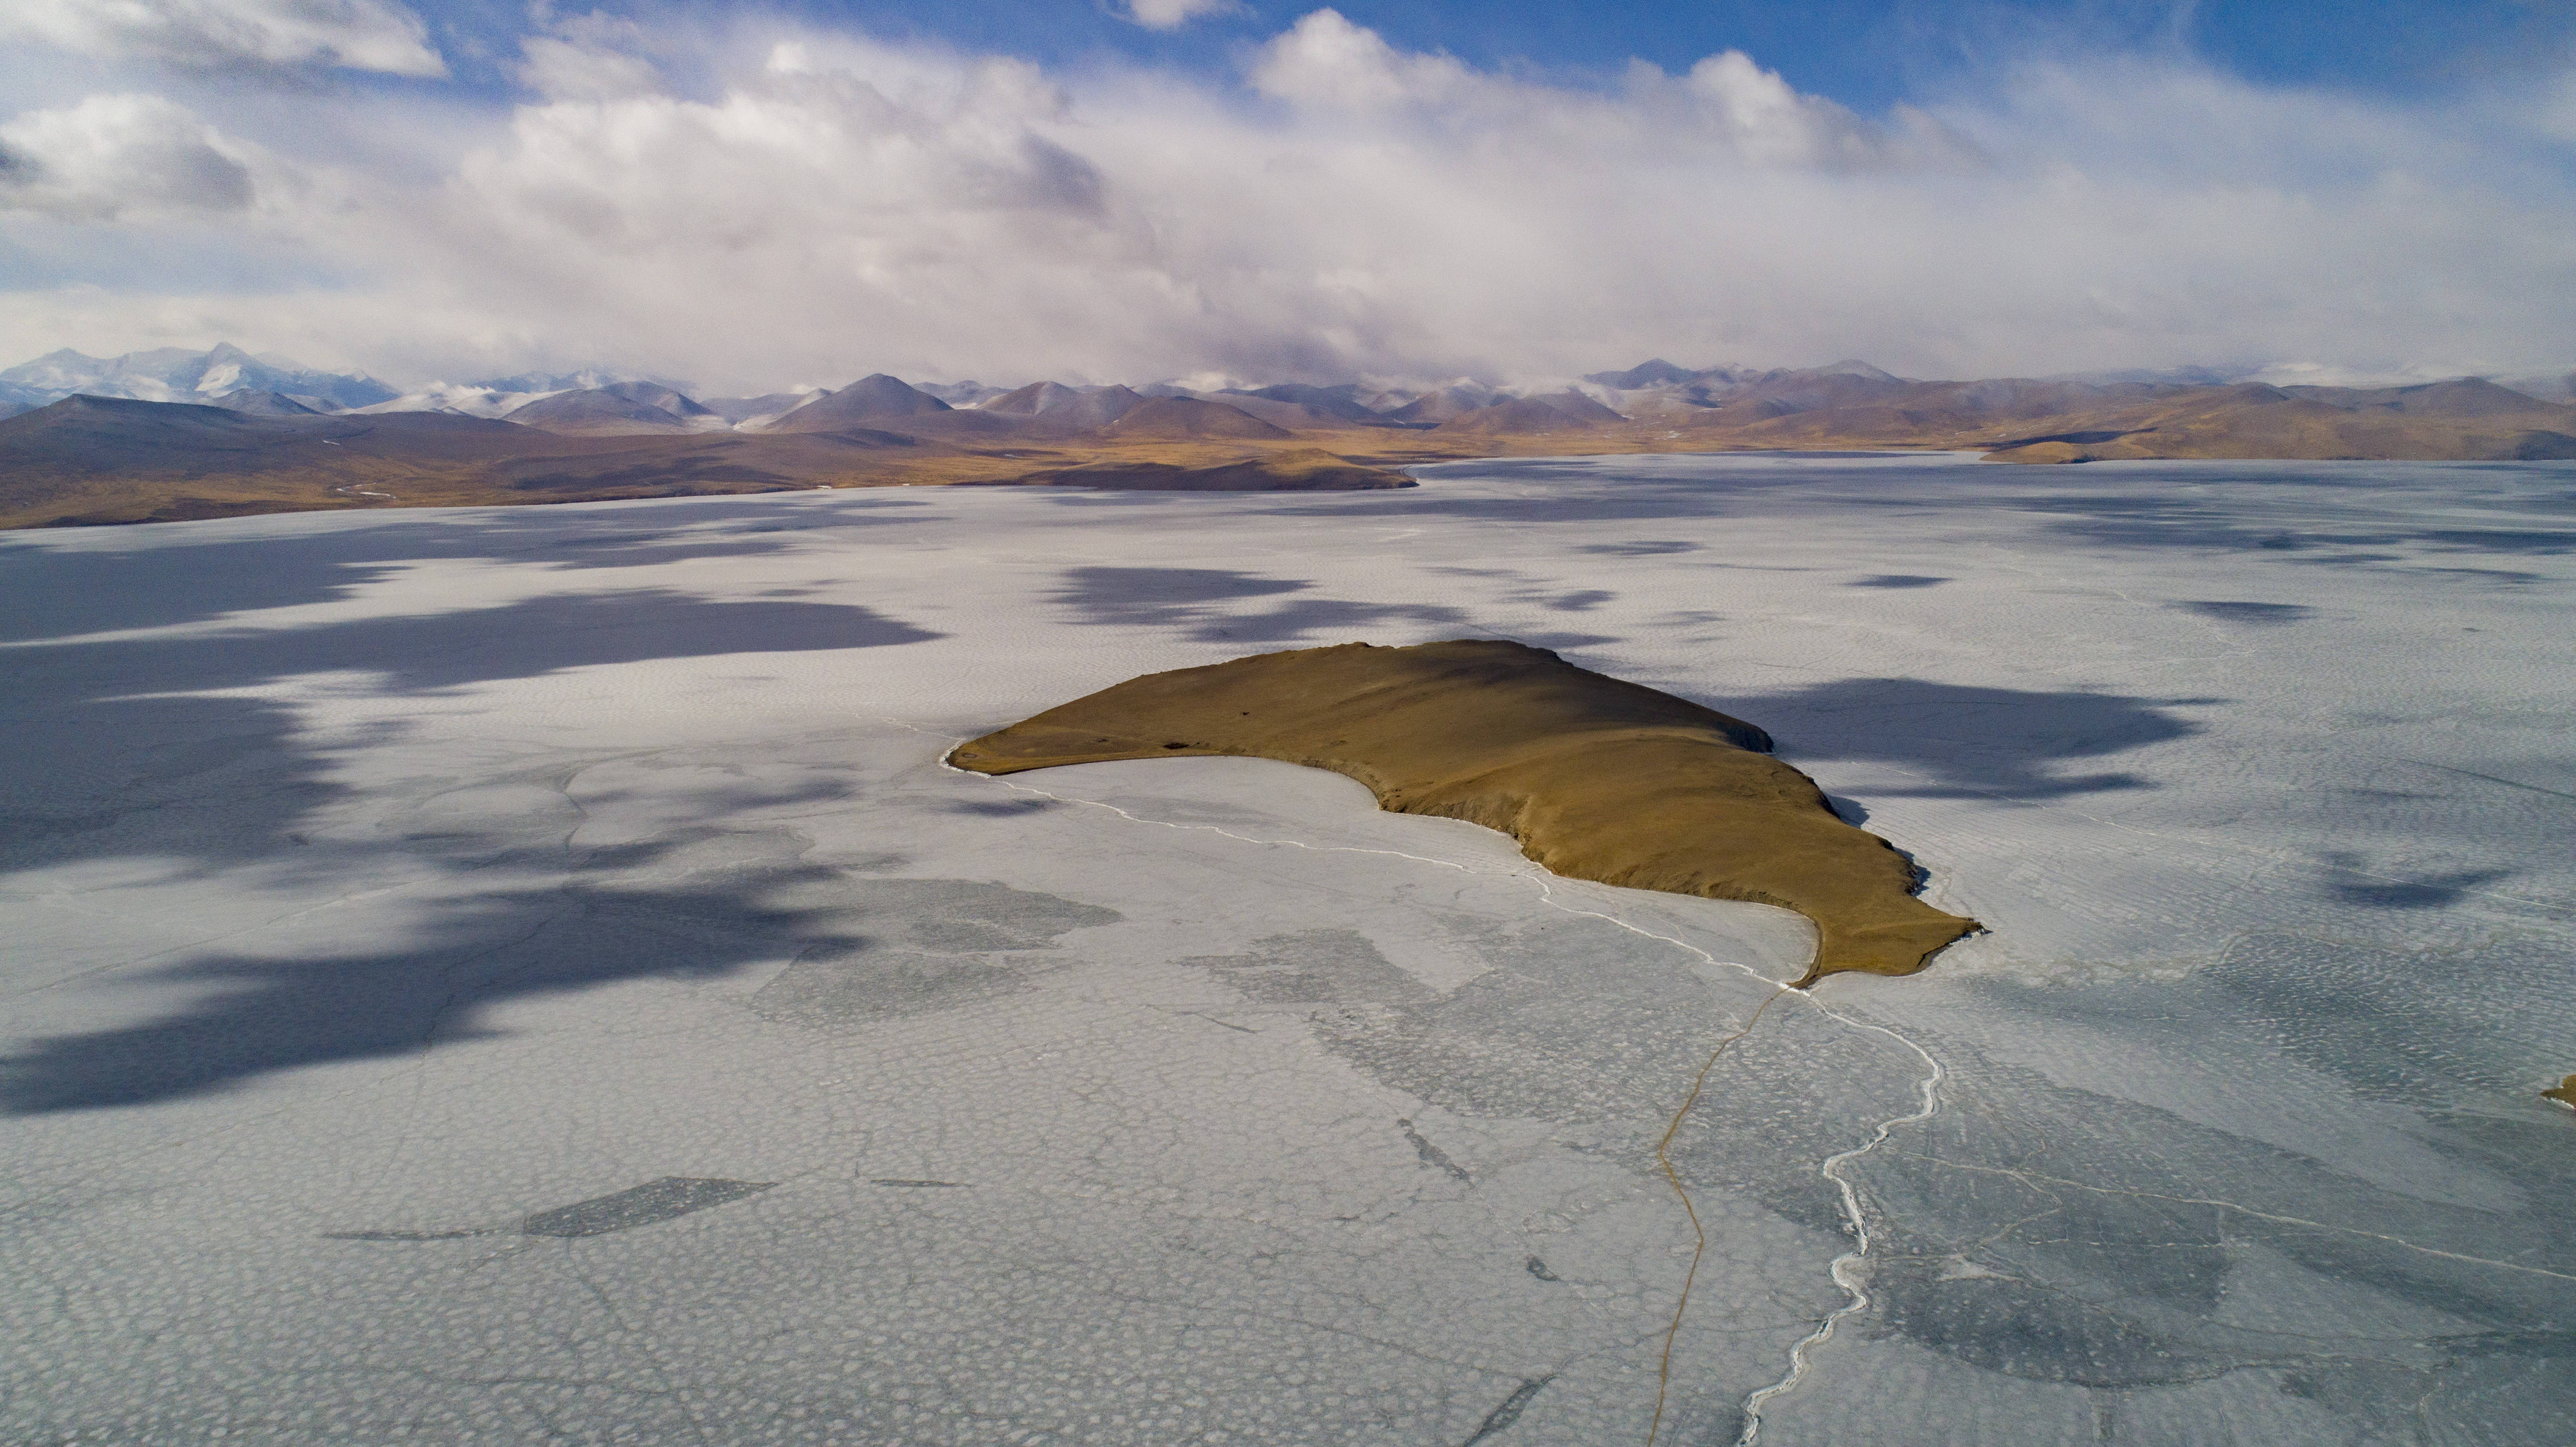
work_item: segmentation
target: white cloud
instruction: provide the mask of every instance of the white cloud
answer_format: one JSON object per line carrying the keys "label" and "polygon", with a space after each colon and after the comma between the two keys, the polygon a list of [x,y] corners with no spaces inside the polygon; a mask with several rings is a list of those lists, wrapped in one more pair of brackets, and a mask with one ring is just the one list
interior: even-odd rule
{"label": "white cloud", "polygon": [[661,74],[650,61],[633,53],[549,37],[531,36],[522,41],[523,62],[516,70],[522,84],[549,100],[605,100],[624,96],[655,93],[661,89]]}
{"label": "white cloud", "polygon": [[1869,123],[1832,101],[1802,93],[1733,49],[1705,58],[1678,78],[1644,62],[1632,62],[1619,87],[1610,93],[1569,89],[1476,70],[1449,56],[1403,53],[1374,32],[1327,8],[1311,13],[1261,49],[1249,76],[1257,90],[1320,117],[1378,127],[1401,123],[1484,137],[1488,145],[1528,145],[1559,154],[1572,147],[1629,153],[1718,151],[1760,165],[1857,167],[1975,163],[1977,153],[1965,140],[1916,110],[1900,111],[1896,127]]}
{"label": "white cloud", "polygon": [[1398,51],[1375,32],[1352,24],[1332,9],[1313,12],[1263,47],[1251,77],[1256,88],[1269,95],[1310,104],[1358,110],[1388,109],[1409,103],[1426,106],[1480,99],[1489,92],[1509,93],[1510,83],[1481,77],[1447,55],[1409,55]]}
{"label": "white cloud", "polygon": [[1244,7],[1235,0],[1128,0],[1122,13],[1124,18],[1149,29],[1166,30],[1178,28],[1194,19],[1213,14],[1240,12]]}
{"label": "white cloud", "polygon": [[2542,133],[2571,147],[2576,147],[2576,69],[2559,74],[2543,92],[2533,120]]}
{"label": "white cloud", "polygon": [[[1101,180],[1092,168],[1035,129],[1062,112],[1063,97],[1026,66],[1002,60],[927,72],[891,52],[784,45],[773,51],[762,70],[713,103],[650,94],[522,107],[505,146],[469,155],[449,188],[450,212],[472,244],[578,260],[593,253],[718,263],[750,251],[830,255],[859,268],[907,265],[934,252],[968,262],[1002,247],[1022,249],[1056,217],[1096,211]],[[997,236],[1030,218],[1027,235]]]}
{"label": "white cloud", "polygon": [[71,220],[102,220],[190,211],[229,212],[249,209],[257,195],[245,149],[179,105],[145,94],[94,95],[67,109],[31,112],[0,126],[0,209],[27,210]]}
{"label": "white cloud", "polygon": [[656,93],[663,89],[661,72],[648,57],[652,40],[636,22],[595,11],[586,15],[553,19],[545,27],[551,33],[530,35],[521,40],[523,63],[515,69],[521,84],[549,100],[602,100]]}
{"label": "white cloud", "polygon": [[445,61],[428,45],[426,28],[414,12],[393,0],[0,0],[0,31],[83,53],[118,58],[142,58],[188,67],[321,65],[416,76],[445,75]]}
{"label": "white cloud", "polygon": [[64,344],[96,352],[230,334],[263,349],[339,357],[399,379],[482,375],[603,358],[746,391],[864,374],[1145,380],[1206,370],[1241,377],[1555,377],[1644,358],[1790,364],[1858,355],[1908,375],[1989,375],[2212,361],[2316,360],[2365,369],[2535,370],[2576,360],[2576,193],[2553,141],[2456,113],[2265,90],[2182,65],[2061,59],[1999,74],[1982,98],[1883,117],[1858,116],[1728,52],[1677,75],[1640,65],[1600,86],[1558,84],[1403,50],[1334,13],[1318,11],[1251,57],[1247,92],[1148,71],[1058,77],[1016,60],[801,32],[743,45],[559,31],[540,37],[611,59],[692,53],[713,78],[676,93],[636,71],[529,67],[542,100],[510,108],[429,181],[400,166],[303,167],[308,180],[274,187],[249,159],[270,244],[292,237],[330,284],[258,296],[65,288],[0,294],[0,332],[28,356]]}

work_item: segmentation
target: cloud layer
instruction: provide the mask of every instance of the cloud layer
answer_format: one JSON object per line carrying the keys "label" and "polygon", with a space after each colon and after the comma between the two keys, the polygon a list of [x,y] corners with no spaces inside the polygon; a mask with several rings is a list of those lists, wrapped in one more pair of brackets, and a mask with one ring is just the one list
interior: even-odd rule
{"label": "cloud layer", "polygon": [[[1978,93],[1870,117],[1797,90],[1740,52],[1574,84],[1409,52],[1327,9],[1305,16],[1252,52],[1234,86],[1136,70],[1050,74],[1022,61],[766,24],[680,36],[596,17],[552,24],[522,41],[519,101],[475,113],[467,142],[435,162],[350,160],[351,137],[398,133],[418,94],[310,101],[340,145],[300,148],[275,118],[308,103],[277,101],[241,137],[162,98],[119,91],[0,124],[0,238],[60,253],[76,230],[181,236],[192,257],[238,248],[309,269],[313,286],[71,284],[0,293],[0,330],[21,352],[236,340],[413,380],[604,360],[752,391],[887,370],[907,375],[1141,380],[1213,369],[1246,378],[1557,376],[1666,354],[1685,362],[1813,363],[1854,354],[1911,375],[1985,375],[2213,361],[2315,360],[2353,366],[2520,371],[2576,361],[2576,222],[2564,78],[2436,111],[2252,88],[2181,61],[2035,55],[1991,73]],[[390,70],[433,60],[407,11],[369,1],[212,0],[155,14],[338,16],[348,30],[305,60]],[[1205,6],[1135,7],[1146,24]]]}
{"label": "cloud layer", "polygon": [[446,63],[427,43],[425,26],[415,13],[393,0],[0,0],[0,35],[38,41],[83,54],[120,59],[145,59],[189,68],[326,66],[413,76],[444,76]]}
{"label": "cloud layer", "polygon": [[93,95],[70,108],[26,113],[0,126],[0,208],[30,210],[66,220],[107,222],[142,214],[241,211],[254,203],[255,185],[243,149],[184,108],[150,94]]}

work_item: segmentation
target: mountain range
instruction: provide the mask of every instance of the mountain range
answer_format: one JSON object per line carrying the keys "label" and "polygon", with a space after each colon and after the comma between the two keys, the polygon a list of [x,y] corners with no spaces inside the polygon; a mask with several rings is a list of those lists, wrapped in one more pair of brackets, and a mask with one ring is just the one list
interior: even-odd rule
{"label": "mountain range", "polygon": [[348,410],[391,401],[399,395],[395,389],[364,375],[319,372],[278,356],[255,356],[226,342],[201,353],[168,347],[101,359],[66,348],[0,372],[0,413],[13,413],[79,394],[164,402],[208,402],[239,392],[277,393],[317,411]]}
{"label": "mountain range", "polygon": [[[722,429],[816,431],[831,417],[926,416],[941,409],[982,411],[1067,433],[1107,426],[1144,399],[1173,396],[1218,402],[1290,431],[1340,423],[1428,428],[1498,404],[1536,399],[1577,418],[1606,422],[1596,406],[1631,418],[1690,417],[1735,405],[1729,420],[1818,410],[1923,387],[1982,388],[1989,402],[2004,388],[2057,387],[2034,394],[2055,401],[2131,400],[2257,382],[2279,385],[2289,395],[2332,401],[2405,389],[2289,384],[2276,369],[2204,367],[2096,372],[2000,382],[1918,382],[1852,359],[1810,369],[1685,368],[1661,359],[1541,389],[1508,389],[1472,379],[1413,386],[1279,384],[1194,391],[1175,384],[1084,386],[1046,380],[1011,389],[975,382],[905,382],[877,373],[837,392],[811,388],[744,397],[696,396],[670,380],[594,366],[568,373],[525,373],[464,383],[432,382],[404,392],[363,373],[330,373],[223,343],[201,353],[173,347],[97,359],[67,348],[0,372],[0,418],[76,395],[216,405],[268,415],[433,412],[506,419],[561,432],[690,432]],[[2576,372],[2482,379],[2542,403],[2576,403]],[[1561,425],[1536,409],[1518,408],[1523,423]],[[1478,420],[1479,430],[1513,430],[1507,415]],[[788,422],[785,418],[830,396],[830,406]]]}
{"label": "mountain range", "polygon": [[955,482],[1177,488],[1401,486],[1403,464],[1502,454],[1914,448],[1973,449],[1992,460],[2030,462],[2249,457],[2540,460],[2576,458],[2576,377],[2448,380],[2384,388],[2219,380],[2217,371],[1964,381],[1907,380],[1858,360],[1805,369],[1685,368],[1660,359],[1546,388],[1504,389],[1471,378],[1418,387],[1289,383],[1199,391],[1179,385],[916,384],[878,372],[836,389],[700,398],[669,382],[600,371],[523,375],[401,392],[365,375],[323,373],[226,345],[198,354],[171,349],[100,359],[65,350],[1,373],[0,465],[0,526],[151,520],[314,508],[581,500],[805,487]]}

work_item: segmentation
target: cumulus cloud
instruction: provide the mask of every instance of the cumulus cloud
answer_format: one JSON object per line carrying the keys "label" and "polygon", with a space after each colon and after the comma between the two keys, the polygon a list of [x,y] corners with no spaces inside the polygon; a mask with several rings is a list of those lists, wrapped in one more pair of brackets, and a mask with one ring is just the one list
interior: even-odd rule
{"label": "cumulus cloud", "polygon": [[143,58],[188,67],[319,65],[418,76],[445,75],[445,61],[428,44],[425,26],[415,13],[393,0],[0,0],[0,31],[92,55]]}
{"label": "cumulus cloud", "polygon": [[1858,355],[1909,375],[1986,375],[2249,359],[2530,371],[2576,358],[2576,199],[2558,142],[2468,116],[2257,88],[2177,62],[2054,59],[1998,73],[1976,98],[1868,117],[1808,94],[1733,51],[1673,74],[1644,64],[1596,85],[1553,82],[1406,50],[1330,11],[1316,11],[1250,55],[1239,87],[1144,70],[1057,75],[1017,60],[805,31],[700,46],[685,86],[644,73],[652,36],[549,29],[526,48],[533,99],[509,108],[427,183],[397,169],[321,182],[274,218],[333,284],[257,301],[64,289],[0,296],[0,325],[28,351],[175,342],[182,318],[277,349],[353,357],[387,376],[470,375],[607,358],[731,390],[843,381],[860,374],[1145,380],[1206,370],[1263,380],[1381,375],[1540,379],[1643,359],[1791,364]]}
{"label": "cumulus cloud", "polygon": [[630,95],[655,93],[662,88],[660,72],[649,59],[623,50],[545,36],[531,36],[522,41],[523,60],[515,72],[523,85],[549,100],[606,100]]}
{"label": "cumulus cloud", "polygon": [[1127,0],[1120,15],[1136,24],[1150,29],[1163,30],[1175,29],[1195,19],[1212,14],[1240,12],[1244,7],[1233,0]]}
{"label": "cumulus cloud", "polygon": [[1704,59],[1678,78],[1644,62],[1632,62],[1618,90],[1605,93],[1575,90],[1478,71],[1449,56],[1403,53],[1374,32],[1327,8],[1310,14],[1263,47],[1249,77],[1257,90],[1310,111],[1373,127],[1400,122],[1484,138],[1485,144],[1638,153],[1712,152],[1760,165],[1856,167],[1974,162],[1975,147],[1919,110],[1899,109],[1894,127],[1869,123],[1832,101],[1802,93],[1733,49]]}
{"label": "cumulus cloud", "polygon": [[99,221],[182,212],[244,211],[257,199],[253,176],[243,148],[181,106],[146,94],[94,95],[67,109],[30,112],[0,126],[0,208],[38,212],[64,219]]}
{"label": "cumulus cloud", "polygon": [[522,62],[515,70],[522,85],[550,100],[602,100],[661,91],[662,75],[649,54],[653,47],[650,36],[634,21],[594,11],[586,15],[548,19],[543,33],[522,37]]}
{"label": "cumulus cloud", "polygon": [[761,70],[712,103],[652,94],[554,102],[519,110],[505,145],[468,156],[448,191],[460,238],[514,254],[609,255],[716,263],[751,253],[829,257],[828,270],[856,269],[852,279],[938,257],[970,266],[999,253],[1035,257],[1058,219],[1097,212],[1103,180],[1091,165],[1040,133],[1064,112],[1065,98],[1029,66],[1001,59],[948,68],[915,66],[886,51],[776,46]]}

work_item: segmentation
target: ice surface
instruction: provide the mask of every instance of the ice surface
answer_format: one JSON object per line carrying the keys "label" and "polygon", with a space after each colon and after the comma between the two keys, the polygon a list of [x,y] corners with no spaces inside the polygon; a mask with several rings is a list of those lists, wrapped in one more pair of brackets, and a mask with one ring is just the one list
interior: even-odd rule
{"label": "ice surface", "polygon": [[[2059,471],[1863,456],[1529,460],[1432,468],[1406,493],[1286,497],[877,491],[519,509],[291,516],[0,537],[0,974],[10,1059],[1,1092],[0,1440],[877,1442],[2563,1443],[2576,1405],[2576,1119],[2536,1094],[2573,1069],[2576,475],[2563,465],[2109,464]],[[1281,646],[1511,636],[1760,722],[1845,810],[1917,856],[1934,901],[1992,926],[1911,980],[1842,976],[1789,996],[1812,935],[1787,913],[1547,879],[1490,831],[1378,811],[1351,780],[1254,760],[1167,760],[983,779],[938,764],[949,744],[1130,675]]]}

